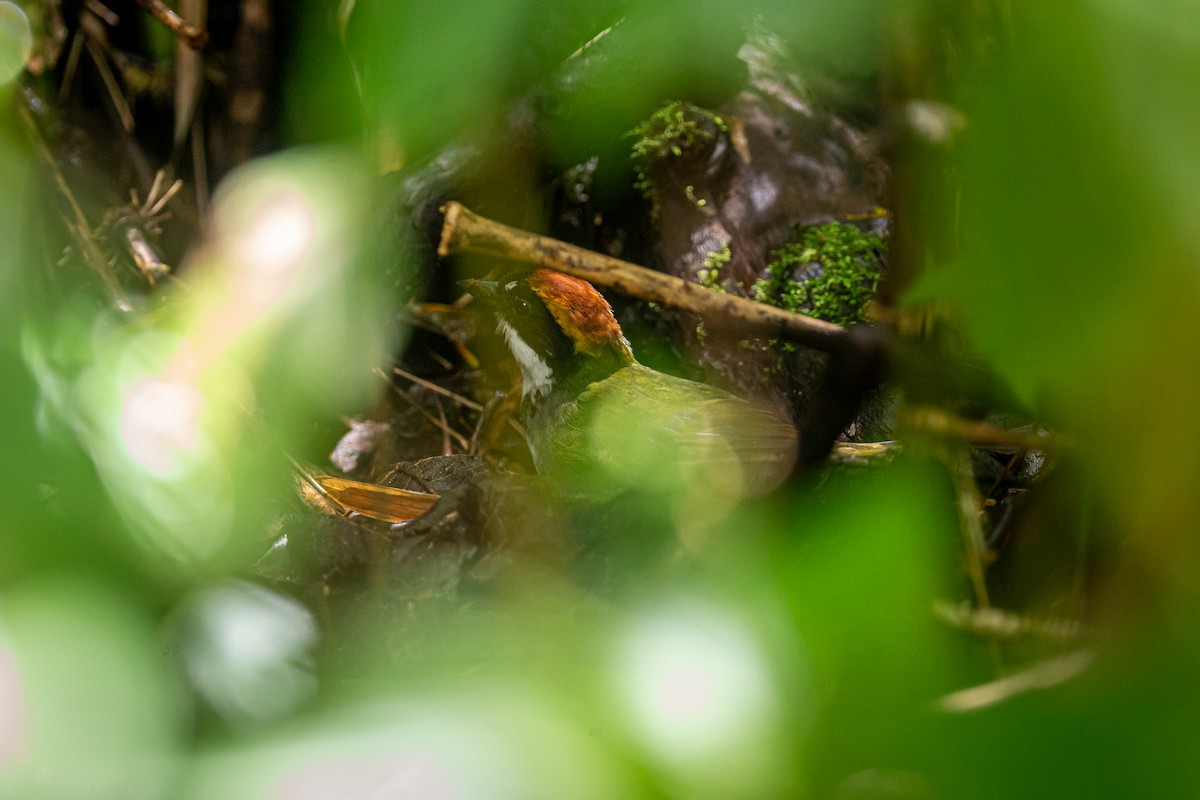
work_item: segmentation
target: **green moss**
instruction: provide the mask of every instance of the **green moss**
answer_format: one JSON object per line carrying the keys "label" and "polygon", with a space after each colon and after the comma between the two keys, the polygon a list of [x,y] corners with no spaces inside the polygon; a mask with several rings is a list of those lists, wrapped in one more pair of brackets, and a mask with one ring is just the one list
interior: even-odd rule
{"label": "green moss", "polygon": [[711,209],[709,209],[707,200],[696,196],[693,184],[685,187],[685,194],[689,201],[693,203],[697,208],[709,216],[715,216],[715,212]]}
{"label": "green moss", "polygon": [[654,163],[670,158],[680,158],[694,153],[713,142],[717,131],[727,131],[727,126],[724,120],[717,114],[684,101],[672,101],[667,103],[626,135],[635,138],[631,157],[637,172],[636,187],[657,207],[657,200],[648,173]]}
{"label": "green moss", "polygon": [[707,288],[719,291],[725,291],[720,279],[720,269],[731,261],[731,252],[727,243],[720,251],[714,251],[709,253],[702,262],[702,269],[698,271],[698,282]]}
{"label": "green moss", "polygon": [[[822,225],[799,228],[793,241],[774,253],[768,269],[768,278],[754,285],[756,299],[789,310],[843,325],[861,321],[867,304],[874,294],[881,277],[881,256],[887,245],[879,235],[868,233],[850,223],[833,222]],[[818,273],[805,279],[804,273],[811,270]]]}

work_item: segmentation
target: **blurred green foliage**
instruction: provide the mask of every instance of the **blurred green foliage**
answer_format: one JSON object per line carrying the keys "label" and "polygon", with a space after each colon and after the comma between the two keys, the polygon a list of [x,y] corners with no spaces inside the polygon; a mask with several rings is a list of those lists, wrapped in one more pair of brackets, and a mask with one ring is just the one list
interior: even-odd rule
{"label": "blurred green foliage", "polygon": [[[238,234],[218,235],[193,256],[199,287],[162,314],[130,322],[73,287],[54,305],[37,302],[50,255],[31,234],[42,214],[34,158],[11,82],[0,89],[0,376],[0,794],[12,797],[369,797],[384,791],[443,797],[1193,797],[1197,789],[1200,539],[1194,522],[1200,499],[1200,283],[1198,279],[1200,13],[1188,2],[1150,8],[1128,0],[1079,0],[1035,7],[997,0],[984,3],[600,3],[581,8],[524,0],[489,3],[362,1],[304,6],[286,97],[292,142],[331,141],[372,153],[314,150],[284,154],[240,174],[280,181],[268,200],[303,195],[319,230],[307,244],[280,307],[240,320],[238,304],[266,285],[236,268]],[[568,165],[592,154],[627,171],[627,130],[673,96],[705,104],[740,85],[736,51],[756,16],[811,62],[887,89],[883,117],[900,121],[910,98],[956,106],[966,125],[949,143],[898,143],[896,187],[900,238],[891,258],[921,280],[907,299],[949,309],[964,345],[1012,386],[1029,416],[1064,436],[1090,500],[1087,638],[1067,645],[1093,653],[1085,672],[961,714],[938,704],[954,691],[1024,674],[1018,651],[935,621],[934,600],[970,598],[954,484],[938,451],[911,440],[903,457],[872,471],[836,470],[790,495],[736,510],[696,545],[603,602],[551,570],[524,573],[495,598],[465,600],[463,618],[426,622],[441,648],[402,667],[322,672],[336,646],[343,666],[391,639],[396,620],[368,614],[311,653],[277,652],[276,626],[314,624],[292,605],[226,583],[271,543],[267,525],[290,492],[283,452],[318,453],[312,420],[354,411],[372,392],[369,364],[385,364],[396,343],[392,290],[356,260],[366,164],[389,142],[413,165],[452,142],[488,143],[530,88],[549,83],[545,129],[553,161]],[[196,428],[209,449],[167,476],[136,466],[118,411],[130,387],[146,377],[202,388],[208,411]],[[262,698],[270,713],[224,715],[214,696],[244,700],[282,674],[290,690]],[[660,536],[665,514],[626,526],[627,538]],[[233,227],[266,207],[229,205]],[[612,25],[614,30],[573,59],[571,53]]]}

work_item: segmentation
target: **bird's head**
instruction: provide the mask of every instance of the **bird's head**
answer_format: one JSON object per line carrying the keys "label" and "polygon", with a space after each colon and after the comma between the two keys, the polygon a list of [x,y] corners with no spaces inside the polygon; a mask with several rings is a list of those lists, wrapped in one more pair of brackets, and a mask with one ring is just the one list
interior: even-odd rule
{"label": "bird's head", "polygon": [[589,282],[547,269],[539,269],[528,275],[503,282],[473,281],[467,283],[468,290],[487,304],[496,315],[498,332],[503,336],[522,373],[524,398],[535,401],[544,398],[557,388],[571,386],[578,392],[587,384],[604,378],[621,368],[635,363],[633,353],[606,299]]}

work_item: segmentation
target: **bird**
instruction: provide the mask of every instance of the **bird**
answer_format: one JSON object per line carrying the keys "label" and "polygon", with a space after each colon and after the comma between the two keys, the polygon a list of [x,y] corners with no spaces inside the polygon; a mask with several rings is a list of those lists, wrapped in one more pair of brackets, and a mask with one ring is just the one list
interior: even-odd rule
{"label": "bird", "polygon": [[496,329],[519,368],[522,381],[520,415],[536,471],[559,479],[581,493],[609,498],[629,488],[668,491],[694,497],[715,493],[739,497],[765,494],[788,478],[795,463],[798,437],[795,428],[768,411],[719,388],[652,369],[638,362],[606,298],[588,281],[543,267],[506,281],[472,280],[462,284],[495,317]]}

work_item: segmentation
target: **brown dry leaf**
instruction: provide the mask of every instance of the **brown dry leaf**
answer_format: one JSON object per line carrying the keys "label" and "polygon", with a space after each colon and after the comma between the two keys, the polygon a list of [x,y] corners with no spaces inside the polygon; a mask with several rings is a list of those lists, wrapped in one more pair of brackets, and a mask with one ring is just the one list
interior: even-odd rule
{"label": "brown dry leaf", "polygon": [[409,491],[380,485],[323,475],[319,475],[314,478],[332,499],[347,509],[372,518],[392,522],[404,522],[421,516],[436,503],[440,496],[435,494]]}

